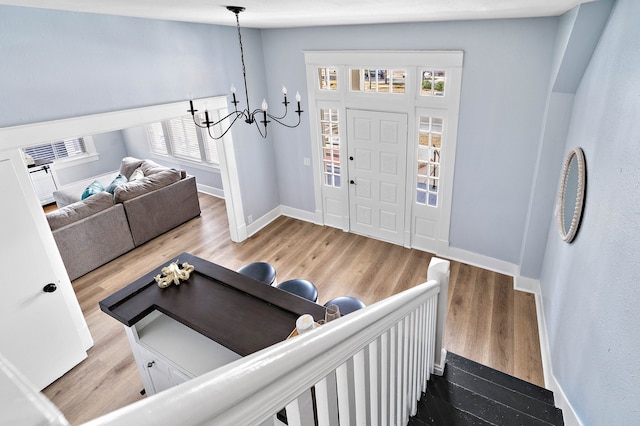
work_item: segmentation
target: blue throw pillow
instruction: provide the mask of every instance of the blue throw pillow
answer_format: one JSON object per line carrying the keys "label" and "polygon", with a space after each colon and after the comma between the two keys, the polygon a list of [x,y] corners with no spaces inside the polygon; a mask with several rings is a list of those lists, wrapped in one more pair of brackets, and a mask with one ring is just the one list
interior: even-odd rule
{"label": "blue throw pillow", "polygon": [[94,180],[83,192],[81,198],[83,200],[89,197],[105,190],[104,186],[97,180]]}
{"label": "blue throw pillow", "polygon": [[128,182],[127,178],[121,174],[118,174],[114,179],[107,187],[105,190],[113,195],[116,188],[121,185]]}

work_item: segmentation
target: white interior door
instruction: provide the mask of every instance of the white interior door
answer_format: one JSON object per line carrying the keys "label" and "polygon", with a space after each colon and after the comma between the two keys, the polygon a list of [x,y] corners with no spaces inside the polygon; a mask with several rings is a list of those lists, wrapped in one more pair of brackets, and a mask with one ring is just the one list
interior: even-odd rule
{"label": "white interior door", "polygon": [[[46,245],[53,242],[51,235],[41,235],[40,231],[48,229],[38,201],[34,194],[26,171],[19,156],[0,152],[0,189],[4,202],[0,215],[0,256],[3,274],[0,283],[2,294],[0,298],[0,352],[39,389],[43,389],[85,358],[86,352],[66,298],[74,293],[68,280],[56,278],[56,270],[51,263]],[[44,286],[51,283],[57,288],[49,287],[50,292],[44,292]]]}
{"label": "white interior door", "polygon": [[352,232],[399,244],[404,244],[407,131],[407,114],[358,110],[349,109],[347,113],[347,123],[349,162],[349,194],[350,228]]}

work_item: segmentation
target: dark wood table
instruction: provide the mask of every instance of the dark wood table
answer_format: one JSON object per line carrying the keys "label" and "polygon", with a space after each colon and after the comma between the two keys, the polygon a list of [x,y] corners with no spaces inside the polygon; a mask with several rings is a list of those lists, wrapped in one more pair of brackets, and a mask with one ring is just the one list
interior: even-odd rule
{"label": "dark wood table", "polygon": [[[150,313],[157,310],[233,351],[241,356],[245,356],[284,340],[294,330],[296,319],[303,314],[311,314],[316,321],[324,318],[325,307],[273,287],[188,253],[182,253],[110,296],[99,302],[101,310],[130,327]],[[178,286],[172,284],[166,288],[160,288],[153,279],[163,267],[176,260],[181,264],[186,262],[196,267],[189,279]]]}

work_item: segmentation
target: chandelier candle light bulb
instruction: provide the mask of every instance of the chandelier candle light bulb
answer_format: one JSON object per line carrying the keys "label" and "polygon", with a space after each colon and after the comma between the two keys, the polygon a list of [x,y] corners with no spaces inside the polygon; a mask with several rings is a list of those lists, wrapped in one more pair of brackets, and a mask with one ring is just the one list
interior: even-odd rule
{"label": "chandelier candle light bulb", "polygon": [[[226,6],[228,10],[235,14],[239,44],[245,93],[246,108],[241,111],[238,110],[237,105],[241,102],[237,101],[235,85],[231,85],[231,90],[234,107],[234,111],[221,118],[215,122],[209,120],[208,112],[205,108],[205,121],[201,122],[196,121],[195,112],[199,111],[194,108],[193,101],[189,95],[189,103],[190,109],[187,111],[191,114],[195,125],[206,130],[212,139],[221,139],[230,129],[241,116],[247,124],[255,124],[258,131],[263,138],[267,138],[267,124],[271,122],[268,118],[283,126],[290,128],[294,128],[299,126],[301,122],[301,114],[303,111],[300,104],[300,95],[296,91],[296,99],[298,104],[298,108],[295,112],[298,116],[297,123],[288,124],[282,121],[286,116],[288,111],[287,90],[283,84],[282,88],[285,110],[281,116],[276,116],[268,113],[266,100],[264,100],[261,109],[250,110],[249,99],[243,46],[239,20],[239,13],[245,10],[245,7],[235,6]],[[230,123],[227,128],[223,130],[219,136],[214,136],[211,128],[221,123],[230,118]],[[256,119],[255,114],[263,112],[263,120]],[[262,127],[258,124],[262,122]]]}

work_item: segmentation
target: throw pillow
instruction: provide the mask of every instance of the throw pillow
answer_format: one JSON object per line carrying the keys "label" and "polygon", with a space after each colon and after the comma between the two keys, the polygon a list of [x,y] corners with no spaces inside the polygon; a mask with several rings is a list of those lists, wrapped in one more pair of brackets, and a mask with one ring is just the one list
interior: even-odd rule
{"label": "throw pillow", "polygon": [[107,186],[106,191],[112,194],[114,194],[115,188],[127,182],[128,181],[126,177],[121,174],[119,174],[119,175],[115,177],[111,183]]}
{"label": "throw pillow", "polygon": [[130,179],[130,177],[134,170],[140,167],[143,161],[133,157],[123,157],[120,168],[119,173],[126,177]]}
{"label": "throw pillow", "polygon": [[81,200],[83,200],[91,196],[101,192],[105,190],[104,186],[98,180],[94,180],[83,192],[81,196]]}
{"label": "throw pillow", "polygon": [[144,178],[144,174],[142,168],[140,167],[135,170],[134,171],[129,179],[129,181],[133,181],[138,180]]}

